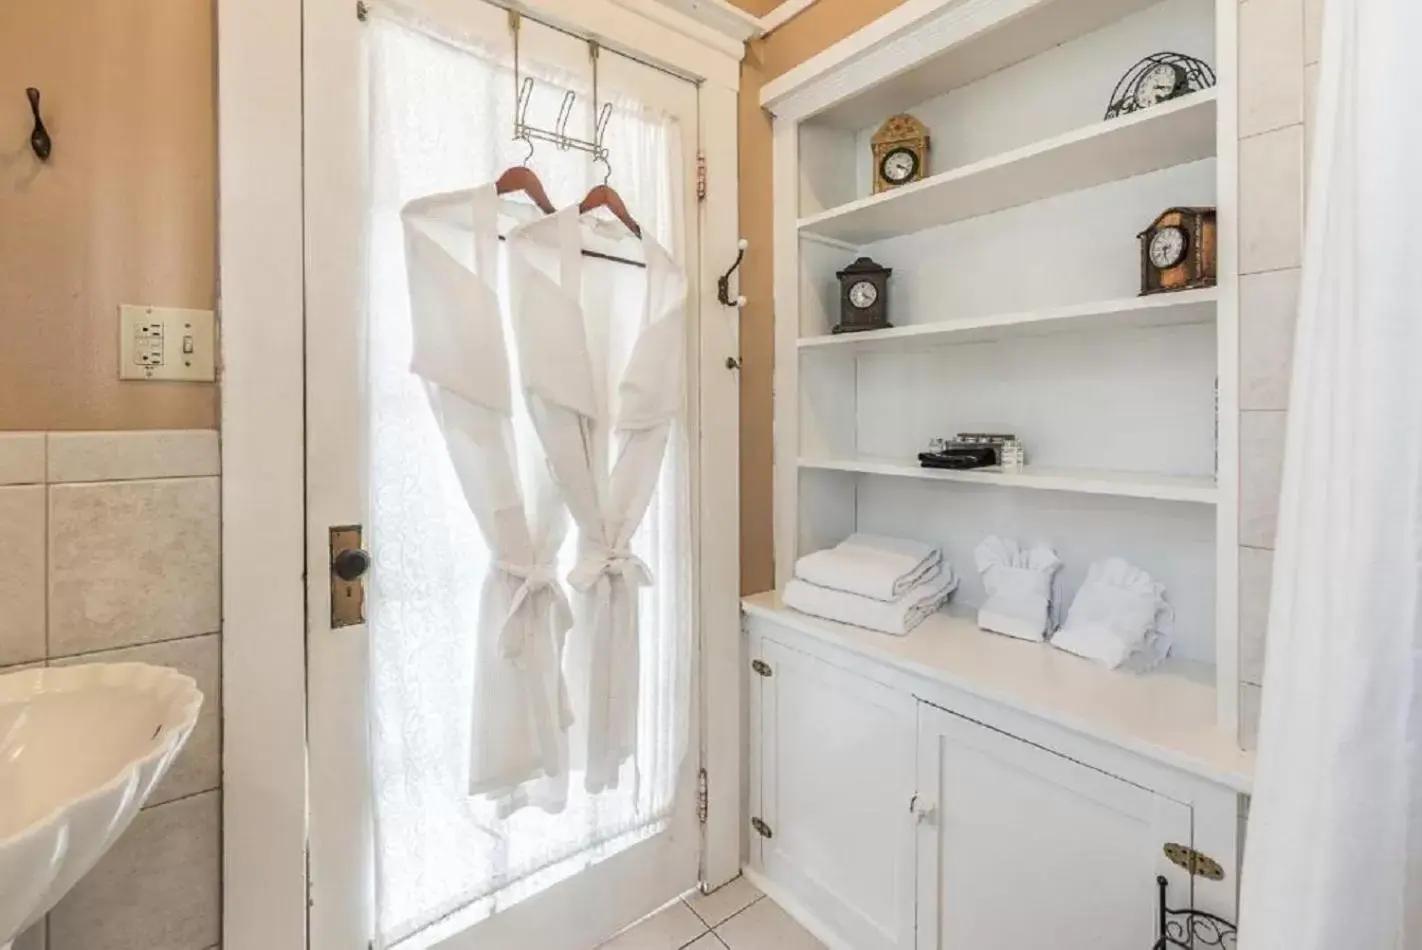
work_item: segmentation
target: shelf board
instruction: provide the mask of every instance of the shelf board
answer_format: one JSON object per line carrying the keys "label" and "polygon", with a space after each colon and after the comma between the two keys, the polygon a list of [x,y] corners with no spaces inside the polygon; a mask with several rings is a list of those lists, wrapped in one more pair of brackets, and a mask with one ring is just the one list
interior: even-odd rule
{"label": "shelf board", "polygon": [[1021,471],[1008,473],[996,468],[953,470],[924,468],[912,460],[859,456],[832,459],[800,458],[800,469],[832,471],[936,481],[973,483],[1005,487],[1205,504],[1216,504],[1218,491],[1213,476],[1179,476],[1117,471],[1025,466]]}
{"label": "shelf board", "polygon": [[969,607],[953,606],[932,616],[904,638],[804,615],[785,606],[773,591],[743,599],[744,611],[856,654],[1038,718],[1244,792],[1251,791],[1255,756],[1239,749],[1235,738],[1217,726],[1214,667],[1170,657],[1148,675],[1111,671],[1042,643],[1032,643],[980,630]]}
{"label": "shelf board", "polygon": [[1216,318],[1217,288],[1195,290],[1073,305],[1048,309],[957,320],[949,320],[856,333],[802,337],[798,342],[801,351],[837,351],[872,352],[902,350],[916,351],[926,347],[989,342],[1015,337],[1041,336],[1055,333],[1109,331],[1206,323]]}
{"label": "shelf board", "polygon": [[1063,194],[1215,156],[1216,152],[1216,90],[1210,89],[1122,118],[1104,121],[997,156],[937,174],[919,182],[833,208],[798,221],[799,233],[862,245],[1011,208]]}

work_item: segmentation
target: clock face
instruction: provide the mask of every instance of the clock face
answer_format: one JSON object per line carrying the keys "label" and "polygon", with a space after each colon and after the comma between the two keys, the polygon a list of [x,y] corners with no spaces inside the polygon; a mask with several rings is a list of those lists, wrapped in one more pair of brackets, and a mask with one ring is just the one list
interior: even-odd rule
{"label": "clock face", "polygon": [[883,158],[880,165],[880,174],[888,182],[895,185],[902,184],[912,179],[918,171],[919,159],[914,151],[905,147],[899,147],[887,153]]}
{"label": "clock face", "polygon": [[848,293],[849,302],[856,308],[862,310],[870,307],[878,300],[878,291],[876,286],[868,280],[861,280],[851,286]]}
{"label": "clock face", "polygon": [[1160,63],[1148,70],[1138,83],[1135,96],[1137,107],[1146,108],[1167,100],[1176,95],[1183,81],[1183,74],[1177,66],[1169,63]]}
{"label": "clock face", "polygon": [[1160,229],[1151,237],[1148,248],[1148,255],[1151,264],[1158,269],[1164,270],[1176,266],[1185,258],[1188,243],[1186,234],[1182,228],[1169,226]]}

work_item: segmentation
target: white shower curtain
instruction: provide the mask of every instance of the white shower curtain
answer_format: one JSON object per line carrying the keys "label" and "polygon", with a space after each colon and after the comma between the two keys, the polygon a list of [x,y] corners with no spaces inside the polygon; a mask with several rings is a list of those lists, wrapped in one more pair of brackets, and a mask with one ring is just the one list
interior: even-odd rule
{"label": "white shower curtain", "polygon": [[1400,950],[1422,947],[1422,613],[1419,609],[1419,558],[1422,554],[1422,270],[1417,230],[1422,214],[1422,3],[1417,0],[1326,0],[1320,87],[1308,211],[1308,229],[1269,626],[1256,786],[1250,814],[1241,902],[1240,950]]}
{"label": "white shower curtain", "polygon": [[[490,554],[467,502],[421,380],[411,373],[411,323],[400,210],[410,199],[483,185],[524,156],[524,147],[510,142],[515,85],[505,51],[418,18],[387,0],[374,0],[368,25],[370,162],[367,375],[370,405],[370,541],[376,562],[370,578],[371,712],[377,947],[423,946],[433,934],[464,926],[661,830],[671,812],[688,733],[692,640],[688,453],[685,433],[678,427],[644,522],[631,546],[656,574],[657,584],[641,590],[642,654],[637,756],[642,777],[599,795],[588,795],[576,773],[561,815],[529,807],[505,816],[508,803],[468,793],[474,634]],[[632,101],[618,100],[608,133],[616,186],[643,225],[683,260],[680,133],[672,118],[647,112]],[[643,271],[599,262],[588,270],[597,291],[620,303],[607,309],[627,319],[608,324],[596,354],[614,380],[642,316]],[[556,203],[576,202],[603,174],[582,154],[541,145],[532,163]],[[583,86],[525,56],[523,70],[541,80],[532,115],[553,121],[565,86],[582,93],[570,129],[590,122]],[[515,437],[535,445],[511,354]],[[559,574],[566,577],[578,553],[571,538],[559,556]]]}

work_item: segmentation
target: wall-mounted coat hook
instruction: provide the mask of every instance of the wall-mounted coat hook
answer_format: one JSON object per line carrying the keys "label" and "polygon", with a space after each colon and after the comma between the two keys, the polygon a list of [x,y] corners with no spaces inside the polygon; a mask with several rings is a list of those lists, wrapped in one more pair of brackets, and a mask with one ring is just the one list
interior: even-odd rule
{"label": "wall-mounted coat hook", "polygon": [[52,141],[41,116],[40,107],[40,92],[37,88],[29,87],[26,92],[34,119],[34,126],[30,139],[31,146],[36,156],[42,161],[46,161],[50,158],[52,151]]}
{"label": "wall-mounted coat hook", "polygon": [[744,295],[740,295],[733,299],[730,295],[730,280],[732,276],[741,265],[748,247],[748,241],[743,238],[738,241],[738,254],[734,262],[725,274],[718,278],[718,299],[722,306],[744,308],[747,304],[747,299]]}

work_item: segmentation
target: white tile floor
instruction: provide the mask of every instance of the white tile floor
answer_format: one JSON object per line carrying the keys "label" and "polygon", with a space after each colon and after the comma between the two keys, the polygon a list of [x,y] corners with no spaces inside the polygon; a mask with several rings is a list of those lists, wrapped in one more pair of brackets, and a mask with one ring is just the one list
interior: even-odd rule
{"label": "white tile floor", "polygon": [[709,895],[693,894],[669,906],[624,932],[603,946],[600,950],[825,950],[822,944],[794,922],[790,916],[743,878],[739,878]]}

